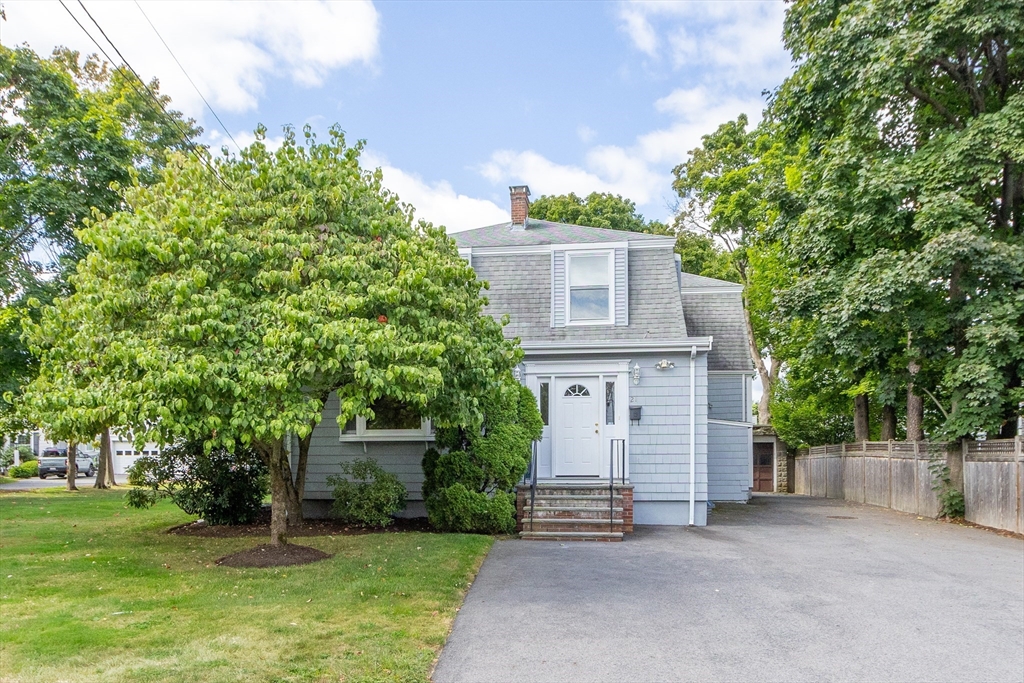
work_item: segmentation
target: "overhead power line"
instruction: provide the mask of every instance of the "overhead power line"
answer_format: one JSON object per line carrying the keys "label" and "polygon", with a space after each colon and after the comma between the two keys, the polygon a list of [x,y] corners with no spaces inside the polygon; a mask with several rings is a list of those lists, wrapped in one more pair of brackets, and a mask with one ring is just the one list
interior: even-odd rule
{"label": "overhead power line", "polygon": [[[169,114],[160,99],[155,95],[141,78],[136,70],[131,66],[85,7],[81,0],[77,0],[79,4],[96,27],[121,59],[122,63],[127,67],[143,87],[144,92],[140,90],[130,78],[128,82],[138,95],[145,98],[147,94],[177,130],[180,134],[183,142],[225,187],[230,190],[230,186],[222,179],[208,159],[195,145],[177,120]],[[65,3],[65,0],[60,0],[60,3],[65,10],[110,63],[116,63],[107,51],[85,27]]]}
{"label": "overhead power line", "polygon": [[134,0],[134,3],[151,27],[170,55],[174,60],[196,92],[213,115],[227,136],[239,151],[241,151],[240,147],[233,137],[228,129],[212,106],[207,100],[169,46],[141,6],[138,0]]}

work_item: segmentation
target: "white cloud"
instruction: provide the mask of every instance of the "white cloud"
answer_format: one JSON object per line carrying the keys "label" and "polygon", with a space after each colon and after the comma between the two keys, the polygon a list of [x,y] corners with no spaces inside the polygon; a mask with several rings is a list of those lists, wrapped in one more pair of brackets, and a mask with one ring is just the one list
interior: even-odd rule
{"label": "white cloud", "polygon": [[746,2],[683,1],[675,2],[639,0],[621,3],[619,10],[620,27],[629,37],[635,48],[652,58],[667,58],[676,71],[686,70],[690,73],[701,72],[706,82],[751,85],[763,88],[777,85],[789,71],[791,62],[781,40],[785,3],[774,0],[758,0]]}
{"label": "white cloud", "polygon": [[577,136],[583,143],[588,144],[596,137],[597,133],[592,127],[582,124],[577,127]]}
{"label": "white cloud", "polygon": [[479,169],[482,175],[495,184],[529,184],[534,195],[575,193],[583,195],[593,192],[609,192],[627,197],[651,212],[662,212],[672,201],[670,168],[686,159],[690,151],[701,145],[701,136],[712,132],[721,124],[745,112],[754,126],[759,121],[762,104],[758,99],[745,100],[730,96],[716,96],[703,87],[678,89],[655,102],[655,109],[674,117],[670,126],[639,135],[633,144],[627,147],[609,145],[593,147],[585,154],[582,164],[559,164],[534,151],[497,150]]}
{"label": "white cloud", "polygon": [[[227,112],[243,112],[255,109],[269,77],[286,77],[307,88],[319,85],[332,70],[356,64],[371,64],[378,52],[379,16],[369,0],[335,3],[318,1],[290,3],[282,2],[237,3],[207,0],[174,2],[145,2],[139,3],[201,91],[216,109]],[[203,103],[134,3],[90,0],[84,4],[124,56],[144,79],[159,77],[162,91],[171,96],[174,107],[193,117],[209,122]],[[26,42],[39,54],[48,55],[57,44],[88,54],[98,50],[57,1],[8,0],[4,3],[7,19],[3,24],[3,43],[9,46]],[[117,57],[78,5],[69,1],[67,5],[117,62]]]}
{"label": "white cloud", "polygon": [[[692,0],[673,2],[651,0],[619,3],[619,26],[635,48],[647,56],[645,69],[656,72],[663,67],[671,71],[673,80],[683,78],[690,86],[678,88],[654,102],[654,109],[668,118],[667,124],[638,135],[630,146],[592,146],[577,163],[557,163],[532,150],[497,150],[479,170],[492,183],[528,183],[535,194],[611,192],[633,199],[651,218],[668,211],[675,198],[671,188],[671,170],[701,144],[701,136],[711,133],[720,125],[745,112],[752,126],[759,122],[764,105],[760,92],[779,85],[792,66],[781,40],[785,4],[776,0],[757,0],[750,2],[724,2]],[[589,129],[579,128],[577,134],[586,144]]]}
{"label": "white cloud", "polygon": [[489,200],[477,199],[456,192],[448,181],[429,183],[418,176],[394,167],[383,157],[368,151],[361,156],[363,168],[382,168],[384,186],[397,194],[402,201],[415,207],[416,217],[446,227],[449,234],[464,230],[510,221],[510,214]]}

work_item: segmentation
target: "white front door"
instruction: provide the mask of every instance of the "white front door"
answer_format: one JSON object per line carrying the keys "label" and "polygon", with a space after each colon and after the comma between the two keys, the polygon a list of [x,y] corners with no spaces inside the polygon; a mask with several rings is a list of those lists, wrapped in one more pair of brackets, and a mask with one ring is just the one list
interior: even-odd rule
{"label": "white front door", "polygon": [[601,395],[598,377],[581,377],[576,378],[557,378],[555,382],[555,398],[557,409],[555,413],[554,440],[556,465],[555,476],[600,476],[600,415]]}

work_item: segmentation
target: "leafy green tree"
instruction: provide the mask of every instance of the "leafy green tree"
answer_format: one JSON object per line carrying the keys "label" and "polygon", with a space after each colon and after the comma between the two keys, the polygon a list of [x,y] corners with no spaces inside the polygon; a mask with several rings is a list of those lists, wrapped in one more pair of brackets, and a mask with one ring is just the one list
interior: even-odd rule
{"label": "leafy green tree", "polygon": [[718,278],[740,282],[744,287],[743,303],[748,345],[763,391],[757,410],[758,423],[772,424],[772,394],[784,364],[787,326],[781,322],[776,311],[775,293],[787,284],[790,274],[788,257],[765,236],[775,220],[786,192],[785,166],[790,156],[769,125],[748,131],[748,118],[741,114],[737,119],[723,124],[714,132],[702,137],[702,146],[691,151],[689,158],[674,169],[673,188],[682,200],[675,222],[676,234],[696,233],[724,244],[727,254],[711,262],[711,267],[719,269]]}
{"label": "leafy green tree", "polygon": [[[855,370],[854,383],[890,397],[897,387],[907,387],[908,425],[921,424],[919,390],[945,416],[938,434],[951,439],[980,432],[1013,434],[1024,396],[1024,215],[1024,5],[1016,1],[890,0],[868,3],[825,0],[800,0],[791,5],[785,22],[785,41],[799,67],[774,96],[770,113],[789,143],[803,150],[804,165],[789,179],[802,205],[784,224],[783,240],[801,276],[791,296],[795,316],[818,319],[816,352],[832,355]],[[858,439],[867,433],[866,397],[858,403]]]}
{"label": "leafy green tree", "polygon": [[197,158],[172,157],[159,183],[125,189],[124,199],[133,210],[115,213],[83,228],[78,235],[90,250],[73,277],[74,294],[46,314],[36,336],[43,338],[56,365],[78,352],[78,345],[65,349],[60,333],[80,311],[89,311],[112,341],[81,361],[84,369],[94,363],[108,380],[119,422],[133,429],[137,440],[204,440],[206,448],[250,445],[265,456],[270,472],[272,504],[271,543],[286,541],[288,520],[296,521],[303,471],[293,474],[285,447],[286,435],[307,436],[321,418],[325,395],[338,393],[340,425],[357,415],[373,418],[373,402],[382,397],[406,404],[443,426],[480,423],[481,401],[521,357],[521,351],[503,338],[501,324],[483,313],[483,286],[442,229],[412,221],[411,209],[382,187],[380,171],[366,172],[358,166],[362,145],[348,146],[340,130],[333,128],[328,143],[319,143],[307,128],[303,143],[288,129],[282,146],[271,154],[260,138],[238,156],[216,161],[217,176]]}
{"label": "leafy green tree", "polygon": [[648,221],[638,213],[634,202],[619,195],[594,192],[583,198],[573,193],[565,195],[542,196],[530,202],[529,213],[531,218],[577,225],[635,232],[667,234],[667,226],[657,221]]}
{"label": "leafy green tree", "polygon": [[514,529],[515,500],[513,489],[526,472],[530,460],[532,443],[540,438],[543,426],[535,398],[531,391],[514,380],[509,372],[503,378],[501,390],[493,392],[483,400],[483,424],[438,428],[436,436],[436,448],[428,450],[424,458],[424,475],[423,492],[431,524],[443,530],[460,532],[509,533]]}
{"label": "leafy green tree", "polygon": [[[33,298],[45,303],[68,291],[66,275],[85,251],[75,235],[95,209],[106,214],[127,209],[117,187],[136,182],[145,185],[155,181],[170,151],[184,148],[183,135],[197,136],[202,130],[173,110],[168,115],[153,102],[126,68],[113,68],[95,56],[85,57],[65,48],[57,48],[50,58],[41,58],[28,47],[0,47],[0,395],[17,392],[35,375],[36,363],[21,339],[21,320],[35,313],[26,303]],[[9,402],[0,401],[0,433],[25,427],[15,419]],[[155,80],[148,85],[166,107],[170,103]],[[32,254],[49,253],[49,262],[39,262]]]}

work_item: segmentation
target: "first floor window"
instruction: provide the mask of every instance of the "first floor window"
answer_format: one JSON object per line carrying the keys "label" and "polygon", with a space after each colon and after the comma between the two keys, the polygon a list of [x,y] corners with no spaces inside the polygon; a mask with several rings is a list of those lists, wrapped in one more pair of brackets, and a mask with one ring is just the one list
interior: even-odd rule
{"label": "first floor window", "polygon": [[606,382],[606,393],[605,400],[606,404],[605,419],[605,425],[615,425],[615,382]]}
{"label": "first floor window", "polygon": [[418,430],[422,428],[422,420],[418,412],[414,409],[393,399],[382,397],[375,401],[371,406],[375,414],[373,418],[366,418],[366,430]]}
{"label": "first floor window", "polygon": [[541,382],[539,390],[540,395],[539,399],[542,422],[545,426],[549,425],[549,398],[550,386],[549,382]]}

